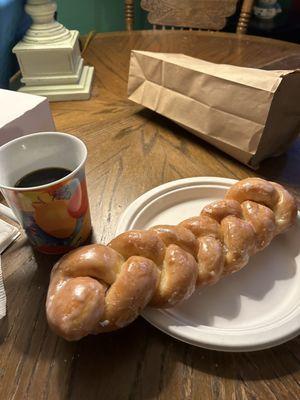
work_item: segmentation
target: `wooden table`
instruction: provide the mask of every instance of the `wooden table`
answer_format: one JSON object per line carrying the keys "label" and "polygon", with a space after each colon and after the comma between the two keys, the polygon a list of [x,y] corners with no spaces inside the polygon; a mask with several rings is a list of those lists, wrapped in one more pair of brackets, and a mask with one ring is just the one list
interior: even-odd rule
{"label": "wooden table", "polygon": [[[212,399],[291,400],[300,398],[300,343],[299,338],[270,350],[240,354],[216,352],[190,346],[175,340],[162,333],[140,318],[128,327],[115,333],[88,337],[78,342],[69,343],[57,337],[49,330],[46,322],[44,305],[50,269],[55,260],[33,252],[23,235],[2,257],[8,300],[8,317],[0,322],[0,400],[49,400],[72,399],[80,400],[187,399],[207,400]],[[95,37],[85,55],[86,61],[95,66],[95,78],[91,101],[53,103],[52,108],[57,130],[71,133],[83,139],[89,150],[87,172],[95,240],[104,243],[112,239],[119,216],[129,203],[142,193],[164,182],[183,177],[212,175],[233,178],[244,178],[255,173],[167,120],[126,100],[126,86],[130,49],[138,49],[169,52],[181,52],[211,61],[231,63],[243,66],[259,67],[271,61],[300,52],[298,45],[247,36],[241,37],[231,34],[178,31],[143,32],[102,34]],[[298,141],[285,156],[264,162],[257,174],[283,183],[300,195],[300,154]]]}

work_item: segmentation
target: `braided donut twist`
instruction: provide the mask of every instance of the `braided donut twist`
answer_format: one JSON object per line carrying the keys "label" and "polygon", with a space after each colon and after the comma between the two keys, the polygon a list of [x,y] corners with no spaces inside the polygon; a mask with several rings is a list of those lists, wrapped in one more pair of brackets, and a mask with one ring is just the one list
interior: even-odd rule
{"label": "braided donut twist", "polygon": [[233,185],[228,191],[224,200],[214,202],[204,207],[199,216],[187,219],[176,226],[162,225],[146,230],[134,230],[123,233],[111,241],[108,245],[94,244],[79,248],[63,256],[52,270],[46,304],[47,317],[50,327],[59,335],[68,340],[77,340],[89,334],[115,330],[125,326],[132,322],[147,305],[154,307],[171,307],[190,297],[196,287],[214,284],[223,276],[237,271],[246,265],[250,256],[266,247],[276,235],[286,230],[295,222],[297,211],[295,199],[281,185],[258,178],[247,178]]}

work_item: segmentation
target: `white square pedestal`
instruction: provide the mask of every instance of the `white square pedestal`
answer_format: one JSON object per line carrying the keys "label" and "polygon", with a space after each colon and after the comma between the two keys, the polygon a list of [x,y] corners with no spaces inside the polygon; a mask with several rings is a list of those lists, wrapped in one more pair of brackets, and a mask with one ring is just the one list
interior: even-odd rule
{"label": "white square pedestal", "polygon": [[45,96],[50,100],[54,101],[73,100],[82,100],[90,98],[91,85],[93,76],[94,68],[89,66],[83,66],[83,60],[80,53],[78,38],[79,34],[78,31],[70,31],[70,35],[64,41],[49,43],[30,43],[23,41],[19,42],[13,49],[18,59],[22,75],[21,81],[23,85],[18,90],[22,92]]}
{"label": "white square pedestal", "polygon": [[89,99],[90,95],[91,85],[94,71],[94,67],[84,66],[82,70],[79,82],[75,83],[66,84],[38,85],[30,86],[26,85],[19,88],[18,91],[37,95],[41,95],[47,97],[49,101],[81,100]]}

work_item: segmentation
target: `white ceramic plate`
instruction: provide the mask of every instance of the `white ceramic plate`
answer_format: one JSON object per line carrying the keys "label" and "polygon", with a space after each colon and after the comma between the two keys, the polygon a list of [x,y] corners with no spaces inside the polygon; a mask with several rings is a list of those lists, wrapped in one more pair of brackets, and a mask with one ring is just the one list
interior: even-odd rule
{"label": "white ceramic plate", "polygon": [[[250,263],[242,270],[223,279],[213,286],[195,292],[191,298],[175,308],[167,310],[148,308],[142,314],[145,319],[165,333],[190,344],[211,349],[227,351],[249,351],[267,348],[280,344],[298,335],[300,330],[300,225],[298,216],[297,224],[290,231],[275,238],[269,247],[251,258]],[[119,222],[117,229],[117,234],[130,229],[144,229],[157,224],[176,224],[189,217],[198,215],[203,206],[212,201],[223,198],[227,189],[237,181],[229,179],[210,177],[195,177],[169,182],[153,189],[144,194],[136,200],[126,209]]]}

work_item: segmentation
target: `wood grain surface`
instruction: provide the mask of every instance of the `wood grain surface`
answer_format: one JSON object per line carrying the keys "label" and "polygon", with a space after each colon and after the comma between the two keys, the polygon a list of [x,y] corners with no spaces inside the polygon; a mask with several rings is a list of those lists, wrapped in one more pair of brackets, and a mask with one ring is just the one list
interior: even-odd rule
{"label": "wood grain surface", "polygon": [[[179,400],[185,399],[206,400],[214,399],[235,400],[291,400],[300,398],[300,337],[272,349],[251,353],[227,353],[211,351],[186,345],[162,333],[140,318],[126,328],[114,333],[88,337],[78,342],[69,343],[55,336],[47,326],[44,306],[50,271],[56,258],[35,253],[23,236],[1,256],[8,301],[8,316],[0,322],[0,400],[59,400],[63,399],[82,400],[138,400],[142,399]],[[194,176],[219,176],[238,179],[253,175],[257,175],[283,183],[300,198],[300,142],[295,142],[286,155],[264,162],[258,171],[254,172],[167,120],[126,100],[126,89],[130,50],[135,49],[170,52],[180,52],[215,62],[231,63],[243,66],[260,67],[273,61],[300,54],[299,45],[246,36],[240,37],[231,34],[175,31],[98,34],[85,52],[86,62],[95,66],[95,77],[91,99],[86,101],[51,103],[57,130],[74,134],[85,142],[88,148],[87,176],[94,230],[93,240],[106,243],[113,237],[119,216],[129,203],[145,191],[170,180]]]}

